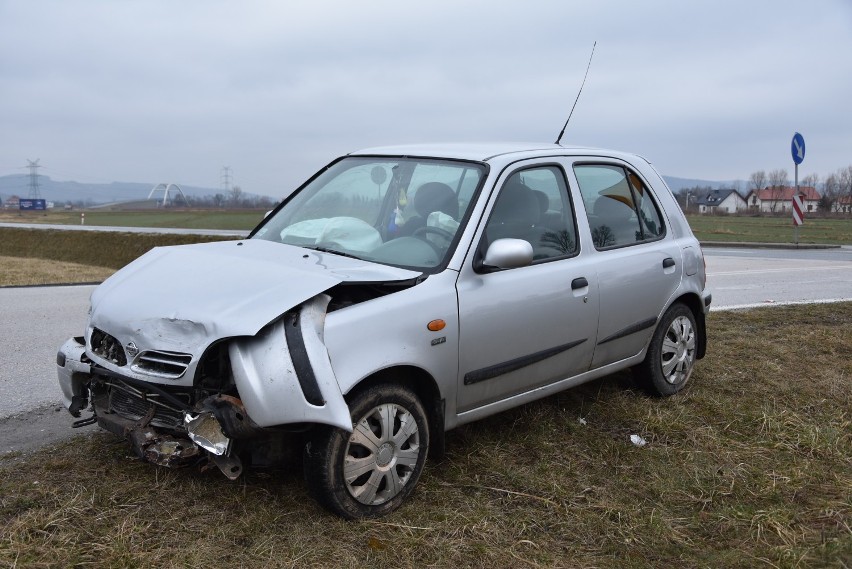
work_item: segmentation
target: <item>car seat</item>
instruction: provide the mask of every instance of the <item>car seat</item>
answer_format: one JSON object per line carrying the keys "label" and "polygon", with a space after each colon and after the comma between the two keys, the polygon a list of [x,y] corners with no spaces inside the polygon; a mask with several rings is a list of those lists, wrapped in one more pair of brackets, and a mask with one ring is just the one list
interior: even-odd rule
{"label": "car seat", "polygon": [[594,218],[590,218],[591,229],[594,243],[598,248],[632,243],[637,240],[636,233],[639,224],[630,222],[631,216],[635,214],[633,208],[618,198],[606,195],[600,195],[593,205]]}
{"label": "car seat", "polygon": [[455,193],[446,183],[436,182],[429,182],[420,186],[415,193],[412,204],[416,215],[406,221],[400,231],[400,235],[411,235],[417,230],[426,226],[427,219],[431,213],[438,211],[448,215],[457,221],[459,214],[458,202]]}

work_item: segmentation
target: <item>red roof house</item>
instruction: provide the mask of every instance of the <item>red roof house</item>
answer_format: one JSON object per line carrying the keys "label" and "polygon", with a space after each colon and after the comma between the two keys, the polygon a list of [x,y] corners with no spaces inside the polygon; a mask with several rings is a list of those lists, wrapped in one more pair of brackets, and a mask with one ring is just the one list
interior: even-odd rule
{"label": "red roof house", "polygon": [[[779,213],[792,210],[792,199],[796,191],[795,187],[786,186],[782,187],[767,187],[757,191],[753,190],[749,193],[746,199],[749,209],[764,212],[772,212]],[[798,194],[801,198],[804,212],[813,212],[817,210],[819,201],[821,196],[813,186],[800,186]]]}

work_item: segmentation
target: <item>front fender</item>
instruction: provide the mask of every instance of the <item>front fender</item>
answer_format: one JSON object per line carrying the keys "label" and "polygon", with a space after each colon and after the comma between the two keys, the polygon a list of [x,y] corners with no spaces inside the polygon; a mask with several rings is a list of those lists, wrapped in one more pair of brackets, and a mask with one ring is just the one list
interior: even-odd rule
{"label": "front fender", "polygon": [[331,297],[321,293],[288,313],[253,337],[236,339],[228,347],[234,379],[239,395],[251,419],[260,427],[306,422],[325,424],[352,431],[352,423],[348,406],[345,401],[332,368],[323,340],[323,332],[326,310]]}

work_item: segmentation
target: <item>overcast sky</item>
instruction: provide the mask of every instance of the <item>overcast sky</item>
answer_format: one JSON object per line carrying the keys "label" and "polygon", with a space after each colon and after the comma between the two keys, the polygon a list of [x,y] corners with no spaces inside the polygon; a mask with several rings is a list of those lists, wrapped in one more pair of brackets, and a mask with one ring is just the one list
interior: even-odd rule
{"label": "overcast sky", "polygon": [[815,172],[823,177],[852,163],[852,0],[653,0],[397,1],[229,2],[210,0],[160,1],[0,0],[0,175],[26,172],[27,159],[41,159],[41,173],[57,180],[163,182],[219,188],[222,166],[231,167],[232,181],[251,193],[282,196],[335,156],[364,147],[400,143],[456,141],[554,141],[580,87],[593,42],[598,41],[589,78],[562,143],[613,148],[643,154],[666,175],[711,180],[747,179],[753,170],[786,168],[792,178],[791,137],[796,130],[804,135],[808,150],[799,177]]}

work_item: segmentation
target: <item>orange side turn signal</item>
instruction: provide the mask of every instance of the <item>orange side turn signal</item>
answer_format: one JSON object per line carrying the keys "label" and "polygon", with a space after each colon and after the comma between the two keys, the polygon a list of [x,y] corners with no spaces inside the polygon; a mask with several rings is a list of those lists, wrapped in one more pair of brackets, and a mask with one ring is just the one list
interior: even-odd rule
{"label": "orange side turn signal", "polygon": [[427,325],[427,329],[431,331],[436,332],[442,330],[446,326],[446,322],[441,319],[431,320]]}

